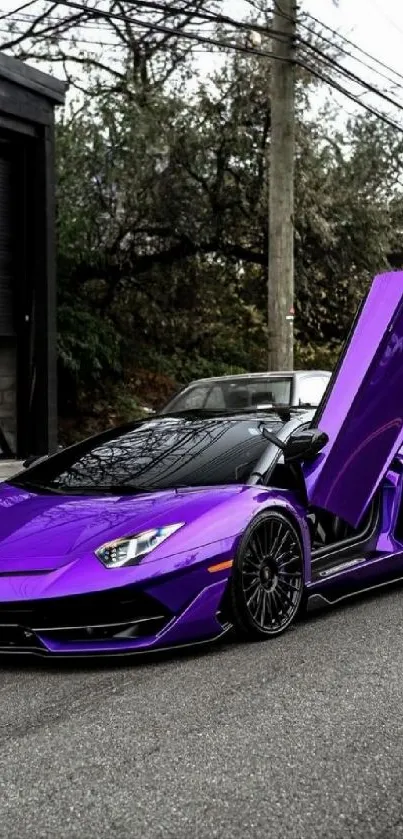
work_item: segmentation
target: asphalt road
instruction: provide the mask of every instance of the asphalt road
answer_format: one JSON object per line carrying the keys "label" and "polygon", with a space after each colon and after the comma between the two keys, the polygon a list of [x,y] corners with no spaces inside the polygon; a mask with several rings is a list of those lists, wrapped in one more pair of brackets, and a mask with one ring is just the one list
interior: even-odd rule
{"label": "asphalt road", "polygon": [[306,620],[275,642],[246,645],[227,643],[201,652],[155,660],[139,659],[132,665],[52,666],[27,662],[0,662],[0,837],[6,839],[141,839],[235,839],[247,837],[286,839],[360,839],[398,839],[403,836],[403,590],[394,590]]}

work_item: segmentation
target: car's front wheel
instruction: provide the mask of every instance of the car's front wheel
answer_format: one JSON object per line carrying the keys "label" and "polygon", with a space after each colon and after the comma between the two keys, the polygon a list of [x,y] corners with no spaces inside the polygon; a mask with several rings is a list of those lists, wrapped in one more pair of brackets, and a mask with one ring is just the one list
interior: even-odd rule
{"label": "car's front wheel", "polygon": [[304,589],[304,571],[303,554],[300,537],[296,528],[289,519],[280,512],[274,511],[265,511],[258,515],[252,522],[242,538],[234,563],[230,586],[232,620],[239,635],[252,639],[264,639],[278,635],[286,629],[296,617],[302,604]]}

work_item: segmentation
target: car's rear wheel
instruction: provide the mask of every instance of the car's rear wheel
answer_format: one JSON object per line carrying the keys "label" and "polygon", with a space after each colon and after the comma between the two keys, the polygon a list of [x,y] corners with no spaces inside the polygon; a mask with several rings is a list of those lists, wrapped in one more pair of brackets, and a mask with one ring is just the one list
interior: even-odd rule
{"label": "car's rear wheel", "polygon": [[297,530],[290,520],[278,511],[265,511],[255,518],[243,536],[235,560],[230,585],[230,593],[232,620],[238,634],[249,639],[264,639],[276,636],[284,632],[296,617],[302,604],[304,592],[304,567],[301,541]]}

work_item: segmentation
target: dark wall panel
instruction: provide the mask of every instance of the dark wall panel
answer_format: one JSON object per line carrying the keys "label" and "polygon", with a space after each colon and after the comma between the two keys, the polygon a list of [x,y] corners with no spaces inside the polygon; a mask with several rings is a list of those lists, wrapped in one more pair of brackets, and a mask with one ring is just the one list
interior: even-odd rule
{"label": "dark wall panel", "polygon": [[55,256],[54,107],[63,103],[66,85],[0,52],[0,429],[7,433],[13,448],[19,457],[31,454],[44,454],[55,449],[57,442],[56,323]]}
{"label": "dark wall panel", "polygon": [[11,157],[7,152],[7,148],[0,142],[0,337],[12,336],[15,334],[13,304],[13,295],[15,266],[14,255],[14,242],[15,230],[13,221],[13,170]]}

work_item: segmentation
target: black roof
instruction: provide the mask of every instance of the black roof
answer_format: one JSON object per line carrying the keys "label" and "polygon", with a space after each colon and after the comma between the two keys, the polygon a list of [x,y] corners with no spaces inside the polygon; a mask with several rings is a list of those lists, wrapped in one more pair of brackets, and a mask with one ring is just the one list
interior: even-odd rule
{"label": "black roof", "polygon": [[0,52],[0,80],[4,79],[32,91],[56,104],[64,104],[66,90],[68,86],[66,82],[57,79],[50,75],[31,67],[24,62],[15,58],[6,55]]}

